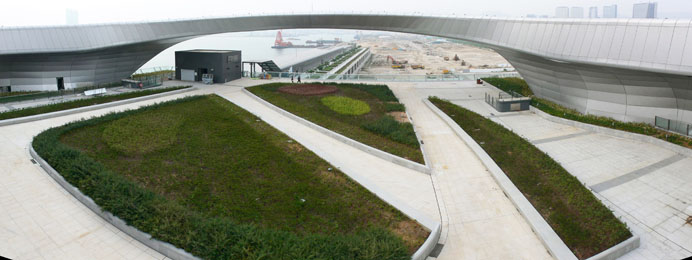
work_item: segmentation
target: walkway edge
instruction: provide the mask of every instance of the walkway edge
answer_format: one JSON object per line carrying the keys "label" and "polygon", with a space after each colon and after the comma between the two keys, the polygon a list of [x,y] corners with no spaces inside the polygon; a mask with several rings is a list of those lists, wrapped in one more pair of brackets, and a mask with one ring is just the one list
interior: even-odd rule
{"label": "walkway edge", "polygon": [[551,115],[531,105],[530,110],[537,115],[547,120],[552,122],[589,130],[595,132],[622,138],[626,138],[647,143],[654,144],[673,151],[680,154],[692,157],[692,149],[684,147],[653,137],[645,135],[623,131],[595,125],[580,122],[562,118]]}
{"label": "walkway edge", "polygon": [[4,120],[0,120],[0,127],[5,126],[36,121],[50,118],[63,116],[106,108],[138,102],[170,95],[172,95],[192,91],[198,89],[195,87],[190,86],[190,87],[182,89],[149,95],[116,101],[100,104],[70,109],[35,115]]}
{"label": "walkway edge", "polygon": [[502,170],[482,148],[459,126],[443,112],[428,100],[423,98],[423,102],[455,132],[455,134],[461,138],[478,157],[490,172],[492,176],[528,223],[552,256],[559,260],[567,259],[572,260],[576,260],[577,258],[534,207],[511,181]]}
{"label": "walkway edge", "polygon": [[167,257],[172,259],[191,260],[197,260],[200,259],[187,252],[169,243],[155,239],[149,234],[129,225],[121,219],[107,211],[105,211],[99,206],[89,197],[85,195],[77,188],[73,186],[68,182],[51,166],[41,157],[35,151],[32,144],[29,144],[29,151],[31,156],[40,166],[44,171],[75,198],[96,214],[121,231],[126,234],[145,245]]}
{"label": "walkway edge", "polygon": [[355,148],[382,159],[410,169],[430,175],[431,170],[428,166],[399,157],[359,142],[342,135],[311,122],[303,118],[286,111],[255,95],[249,91],[245,87],[241,90],[246,94],[268,107],[302,124],[338,140]]}

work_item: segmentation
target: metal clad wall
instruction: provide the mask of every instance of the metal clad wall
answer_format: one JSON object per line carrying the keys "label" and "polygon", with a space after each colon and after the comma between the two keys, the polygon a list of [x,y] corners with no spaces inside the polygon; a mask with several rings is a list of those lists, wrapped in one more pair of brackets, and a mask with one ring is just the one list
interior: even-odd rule
{"label": "metal clad wall", "polygon": [[55,88],[55,77],[64,77],[67,88],[117,81],[128,76],[148,60],[168,47],[188,39],[214,33],[291,28],[319,28],[381,30],[423,34],[474,41],[496,50],[515,66],[537,95],[584,112],[610,116],[622,119],[651,122],[654,115],[690,121],[692,102],[692,44],[692,20],[584,19],[536,19],[448,18],[421,16],[366,15],[353,14],[349,15],[286,15],[222,18],[165,22],[0,29],[0,86],[13,85],[13,89],[50,90]]}

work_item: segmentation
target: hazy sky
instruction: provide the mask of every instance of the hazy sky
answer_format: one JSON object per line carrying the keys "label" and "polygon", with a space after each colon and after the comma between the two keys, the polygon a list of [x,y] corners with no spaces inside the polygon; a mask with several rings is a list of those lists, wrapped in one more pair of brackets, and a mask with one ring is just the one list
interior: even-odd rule
{"label": "hazy sky", "polygon": [[[588,6],[598,6],[601,15],[603,5],[617,4],[619,17],[631,17],[633,3],[648,2],[644,0],[414,0],[350,0],[346,1],[330,0],[293,0],[289,1],[269,0],[208,0],[198,1],[156,0],[24,0],[18,1],[0,0],[0,26],[65,25],[65,9],[73,9],[79,12],[79,24],[138,21],[143,21],[220,16],[243,15],[251,14],[255,15],[273,13],[338,12],[379,13],[383,12],[411,14],[415,12],[431,15],[453,15],[520,17],[530,14],[554,16],[556,6],[585,6],[585,15],[588,15]],[[692,0],[659,0],[659,18],[692,18]]]}

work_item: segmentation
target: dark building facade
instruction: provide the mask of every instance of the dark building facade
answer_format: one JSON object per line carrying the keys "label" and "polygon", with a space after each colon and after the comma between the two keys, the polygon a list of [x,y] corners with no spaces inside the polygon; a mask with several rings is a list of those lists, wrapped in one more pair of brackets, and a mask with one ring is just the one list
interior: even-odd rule
{"label": "dark building facade", "polygon": [[241,78],[242,74],[241,57],[241,51],[227,50],[190,50],[188,51],[179,51],[175,52],[175,68],[176,66],[175,77],[177,80],[192,81],[202,81],[202,74],[214,74],[213,83],[223,83]]}

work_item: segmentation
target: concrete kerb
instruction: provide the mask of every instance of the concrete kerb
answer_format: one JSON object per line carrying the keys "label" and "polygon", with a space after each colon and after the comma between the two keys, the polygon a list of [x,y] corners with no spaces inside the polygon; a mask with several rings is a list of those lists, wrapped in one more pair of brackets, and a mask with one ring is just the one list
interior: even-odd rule
{"label": "concrete kerb", "polygon": [[[558,259],[576,259],[576,257],[554,231],[540,214],[516,187],[497,164],[492,159],[464,130],[443,112],[428,100],[424,98],[423,102],[451,127],[458,136],[464,140],[489,170],[494,178],[527,221],[553,256]],[[633,233],[632,237],[606,250],[587,259],[588,260],[614,260],[639,247],[640,243],[640,237]]]}
{"label": "concrete kerb", "polygon": [[252,93],[245,88],[241,90],[249,96],[268,107],[302,124],[338,140],[355,148],[382,159],[425,174],[430,174],[431,170],[428,166],[399,157],[364,144],[332,131],[320,126],[280,108],[257,96]]}
{"label": "concrete kerb", "polygon": [[552,256],[559,260],[568,259],[573,260],[578,259],[554,231],[540,214],[511,181],[501,169],[483,149],[459,126],[443,112],[428,100],[423,98],[424,103],[439,117],[465,142],[484,164],[499,185],[518,210],[524,217],[542,242],[546,247]]}
{"label": "concrete kerb", "polygon": [[137,102],[161,97],[171,95],[192,91],[198,89],[195,87],[190,87],[182,89],[175,90],[156,94],[138,97],[123,100],[88,106],[41,114],[17,118],[2,120],[0,120],[0,126],[4,126],[23,123],[41,120],[49,118],[57,117],[79,113],[90,111]]}
{"label": "concrete kerb", "polygon": [[549,121],[557,123],[571,126],[588,130],[595,132],[617,137],[630,139],[660,146],[686,156],[692,157],[692,149],[684,147],[653,137],[645,135],[623,131],[595,125],[580,122],[562,118],[551,115],[535,107],[531,106],[529,110],[533,112],[537,115]]}
{"label": "concrete kerb", "polygon": [[145,245],[167,257],[172,259],[193,260],[200,259],[193,255],[169,243],[155,239],[149,234],[141,231],[134,227],[130,226],[124,221],[116,216],[107,211],[105,211],[99,206],[89,197],[85,195],[77,188],[73,186],[68,182],[40,156],[36,152],[30,143],[29,148],[30,156],[38,163],[41,168],[61,186],[79,201],[107,222],[114,226],[124,233],[130,236]]}

